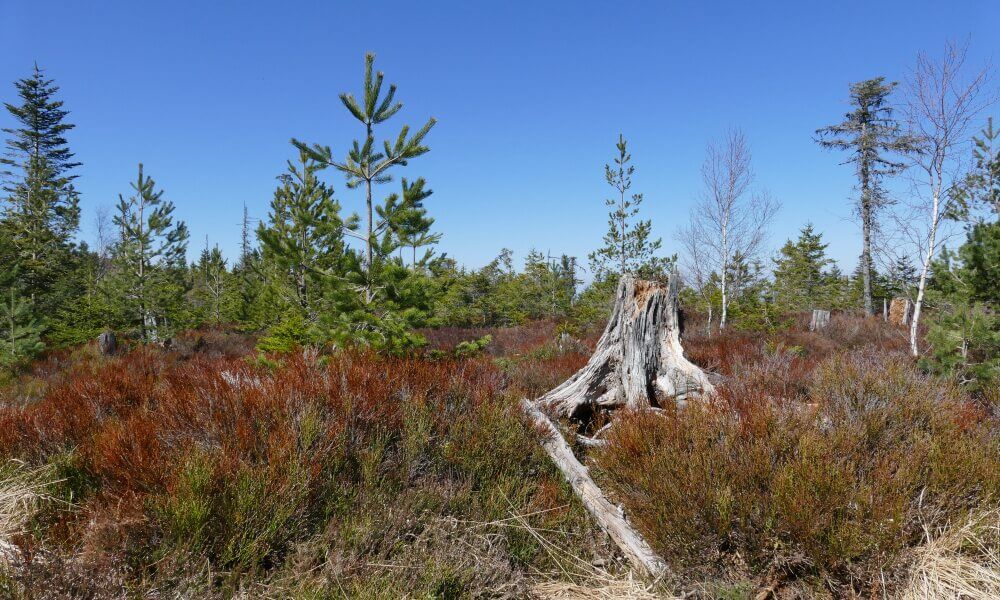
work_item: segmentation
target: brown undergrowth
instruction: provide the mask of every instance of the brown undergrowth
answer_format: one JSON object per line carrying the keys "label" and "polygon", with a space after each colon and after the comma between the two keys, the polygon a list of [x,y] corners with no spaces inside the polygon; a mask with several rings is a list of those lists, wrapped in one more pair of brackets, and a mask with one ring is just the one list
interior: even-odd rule
{"label": "brown undergrowth", "polygon": [[926,532],[964,521],[970,514],[995,508],[1000,498],[1000,438],[996,418],[952,384],[926,377],[898,350],[899,343],[883,323],[842,321],[826,334],[788,331],[764,341],[740,334],[690,340],[690,355],[727,376],[715,402],[678,411],[626,415],[613,427],[608,447],[595,455],[603,478],[657,550],[690,579],[752,579],[760,589],[787,589],[792,596],[890,597],[903,587],[916,550],[926,539]]}
{"label": "brown undergrowth", "polygon": [[546,569],[547,560],[537,541],[525,532],[501,528],[489,536],[471,535],[453,523],[498,520],[513,511],[530,515],[535,526],[587,548],[595,536],[569,493],[511,407],[510,380],[489,358],[439,361],[349,353],[319,358],[298,352],[265,364],[215,353],[140,348],[109,360],[85,353],[58,372],[41,373],[43,394],[0,407],[0,456],[51,467],[55,475],[48,494],[61,499],[34,515],[31,534],[18,536],[23,562],[8,584],[28,597],[38,594],[115,598],[129,590],[182,589],[196,595],[226,595],[253,582],[295,582],[289,594],[311,597],[399,597],[405,595],[452,597],[499,586],[512,591],[527,589],[526,573]]}
{"label": "brown undergrowth", "polygon": [[[113,358],[100,357],[91,345],[49,355],[0,391],[0,457],[24,498],[12,533],[3,538],[8,558],[0,568],[0,597],[350,598],[559,597],[657,596],[666,588],[628,579],[518,415],[515,401],[544,394],[585,364],[599,329],[568,348],[559,348],[555,323],[541,323],[503,330],[442,330],[428,333],[432,348],[443,350],[490,333],[494,341],[481,355],[463,358],[384,357],[351,351],[328,357],[298,352],[264,361],[253,357],[254,338],[221,331],[184,333],[170,348],[132,348]],[[1000,486],[1000,447],[996,413],[1000,391],[988,390],[974,402],[959,387],[921,374],[905,354],[905,335],[878,320],[836,315],[827,331],[811,334],[801,324],[766,334],[729,331],[708,336],[690,326],[683,341],[690,359],[723,378],[715,404],[659,414],[628,414],[611,428],[611,445],[587,457],[594,474],[672,566],[674,590],[706,598],[799,597],[882,597],[953,583],[955,572],[984,573],[980,556],[997,556],[993,548],[968,557],[960,543],[927,545],[995,513]]]}

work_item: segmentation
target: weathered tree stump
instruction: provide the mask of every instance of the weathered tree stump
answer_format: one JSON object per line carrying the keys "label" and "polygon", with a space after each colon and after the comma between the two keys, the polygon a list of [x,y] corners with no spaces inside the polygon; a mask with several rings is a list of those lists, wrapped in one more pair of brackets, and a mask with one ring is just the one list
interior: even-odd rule
{"label": "weathered tree stump", "polygon": [[892,299],[889,309],[889,322],[895,325],[908,325],[911,316],[913,305],[909,298],[898,297]]}
{"label": "weathered tree stump", "polygon": [[[714,393],[714,388],[703,371],[684,357],[679,337],[677,276],[672,274],[667,285],[626,276],[620,282],[611,316],[592,356],[586,365],[561,385],[534,401],[523,400],[522,409],[542,435],[542,445],[598,524],[618,546],[634,567],[654,577],[662,577],[666,572],[666,564],[628,522],[623,512],[606,497],[574,454],[547,413],[578,420],[587,420],[595,410],[620,408],[645,409],[664,407],[668,402],[677,402]],[[601,440],[581,438],[585,446],[600,445]]]}
{"label": "weathered tree stump", "polygon": [[117,350],[117,339],[115,333],[109,330],[110,331],[105,331],[100,334],[97,339],[98,348],[101,355],[106,356],[113,355]]}
{"label": "weathered tree stump", "polygon": [[809,328],[812,331],[819,331],[824,329],[829,325],[831,314],[829,310],[813,310]]}
{"label": "weathered tree stump", "polygon": [[668,401],[684,401],[689,397],[713,392],[714,388],[703,371],[685,358],[680,342],[677,302],[677,278],[672,276],[666,286],[653,282],[624,277],[619,285],[613,310],[608,324],[586,366],[563,383],[535,401],[561,416],[582,419],[595,409],[624,407],[635,408],[657,407]]}

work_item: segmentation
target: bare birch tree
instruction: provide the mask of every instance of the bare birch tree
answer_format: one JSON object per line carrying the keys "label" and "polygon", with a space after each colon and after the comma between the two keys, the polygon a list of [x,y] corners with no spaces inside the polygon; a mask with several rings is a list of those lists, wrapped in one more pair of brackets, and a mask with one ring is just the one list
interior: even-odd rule
{"label": "bare birch tree", "polygon": [[907,115],[910,127],[920,142],[920,152],[913,155],[914,191],[907,212],[898,219],[903,231],[915,245],[920,271],[913,314],[910,324],[910,349],[913,356],[919,356],[918,331],[929,271],[933,260],[950,235],[945,219],[950,207],[950,191],[961,176],[962,160],[968,153],[970,128],[974,120],[994,99],[989,89],[989,67],[971,71],[966,68],[967,46],[948,41],[939,60],[922,52],[918,54],[916,65],[907,80]]}
{"label": "bare birch tree", "polygon": [[755,177],[749,145],[743,132],[738,129],[730,129],[721,140],[708,143],[706,158],[701,169],[704,190],[701,197],[692,210],[690,224],[679,231],[678,237],[688,251],[687,265],[695,264],[694,279],[706,280],[703,274],[717,272],[720,278],[721,304],[719,327],[723,330],[727,324],[730,290],[729,272],[735,255],[740,255],[749,261],[757,257],[766,238],[767,229],[780,205],[765,192],[753,189]]}

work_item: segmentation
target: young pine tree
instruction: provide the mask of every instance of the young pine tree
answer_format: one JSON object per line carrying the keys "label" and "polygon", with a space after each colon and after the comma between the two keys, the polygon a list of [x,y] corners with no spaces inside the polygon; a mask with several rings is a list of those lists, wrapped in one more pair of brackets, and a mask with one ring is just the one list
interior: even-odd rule
{"label": "young pine tree", "polygon": [[229,308],[229,301],[231,297],[231,278],[226,262],[218,246],[209,249],[207,246],[202,252],[198,262],[191,268],[192,282],[191,289],[189,293],[189,303],[196,315],[195,322],[200,323],[208,323],[217,326],[226,320],[230,313]]}
{"label": "young pine tree", "polygon": [[119,194],[118,213],[114,218],[114,224],[120,229],[120,237],[113,251],[114,276],[109,280],[120,321],[127,329],[137,331],[143,341],[156,341],[163,334],[180,325],[185,289],[185,259],[188,236],[187,227],[183,221],[173,222],[174,204],[163,199],[163,190],[156,190],[154,180],[144,174],[143,166],[140,162],[136,181],[131,184],[134,193],[127,198]]}
{"label": "young pine tree", "polygon": [[589,255],[592,270],[599,279],[606,279],[627,274],[639,274],[644,271],[656,270],[658,259],[654,256],[661,246],[661,239],[651,240],[651,220],[636,220],[643,198],[642,194],[627,195],[632,185],[632,176],[635,171],[625,138],[620,134],[616,147],[619,153],[614,159],[614,165],[605,164],[605,180],[615,191],[615,196],[604,201],[610,209],[608,220],[608,231],[603,238],[604,246]]}
{"label": "young pine tree", "polygon": [[[341,206],[334,198],[332,188],[318,179],[317,174],[323,167],[300,149],[297,163],[288,160],[288,171],[279,177],[280,184],[274,194],[267,220],[260,223],[257,233],[261,246],[258,274],[264,278],[264,287],[256,294],[258,303],[270,307],[262,317],[269,330],[269,336],[262,340],[261,348],[268,351],[285,350],[300,344],[321,343],[344,337],[341,316],[354,311],[358,302],[356,290],[361,288],[356,257],[345,245],[344,232],[356,229],[356,216],[345,220],[340,215]],[[332,321],[327,318],[331,315],[337,316]]]}
{"label": "young pine tree", "polygon": [[856,207],[862,223],[862,244],[861,265],[864,307],[867,314],[872,314],[874,310],[872,296],[872,240],[878,226],[878,211],[887,204],[887,199],[881,183],[884,178],[901,172],[906,164],[891,157],[916,152],[917,140],[903,132],[899,124],[893,117],[888,98],[897,84],[885,81],[884,76],[852,84],[850,88],[850,102],[855,109],[846,114],[843,122],[817,130],[817,142],[825,148],[849,151],[852,155],[845,163],[854,164],[858,180],[860,196]]}
{"label": "young pine tree", "polygon": [[973,138],[973,166],[963,182],[956,186],[952,192],[953,210],[949,216],[962,220],[986,221],[985,217],[976,218],[975,211],[979,209],[993,213],[992,220],[1000,220],[1000,132],[994,129],[992,116],[979,135]]}
{"label": "young pine tree", "polygon": [[434,192],[425,188],[426,183],[423,178],[419,178],[411,184],[403,177],[402,182],[402,197],[396,194],[390,195],[382,206],[376,207],[380,222],[380,227],[386,227],[392,233],[393,239],[400,249],[407,248],[411,249],[411,269],[424,268],[433,256],[433,250],[428,249],[418,261],[417,249],[433,246],[440,240],[442,234],[430,232],[434,219],[428,216],[423,201]]}
{"label": "young pine tree", "polygon": [[375,264],[379,223],[375,221],[374,186],[392,181],[391,169],[406,165],[408,161],[429,151],[422,141],[436,122],[433,118],[411,136],[408,125],[403,126],[394,140],[388,139],[383,142],[380,150],[376,143],[376,128],[401,110],[403,104],[395,100],[396,86],[391,84],[383,97],[382,90],[384,76],[382,72],[373,73],[375,54],[367,53],[365,59],[365,71],[362,95],[360,101],[351,93],[341,93],[340,99],[349,112],[364,127],[364,138],[355,142],[343,161],[334,160],[330,146],[308,145],[293,138],[292,143],[314,160],[324,166],[332,166],[345,174],[349,188],[363,188],[365,196],[364,234],[352,234],[361,240],[363,247],[364,286],[362,299],[365,304],[372,304],[380,284],[375,274]]}
{"label": "young pine tree", "polygon": [[298,163],[288,162],[288,171],[279,177],[280,185],[275,191],[267,221],[260,224],[257,234],[262,246],[264,260],[275,265],[278,272],[286,275],[281,287],[284,298],[308,323],[315,324],[322,310],[329,308],[323,305],[324,295],[329,291],[323,282],[329,278],[344,279],[346,248],[342,232],[355,226],[353,219],[346,222],[340,217],[340,203],[333,198],[333,189],[318,179],[317,174],[322,166],[300,150]]}

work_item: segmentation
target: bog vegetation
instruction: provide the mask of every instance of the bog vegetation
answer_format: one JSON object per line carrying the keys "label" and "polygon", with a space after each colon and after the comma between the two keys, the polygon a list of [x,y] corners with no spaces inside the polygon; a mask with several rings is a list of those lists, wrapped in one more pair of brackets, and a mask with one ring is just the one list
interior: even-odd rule
{"label": "bog vegetation", "polygon": [[[705,190],[687,224],[676,231],[682,254],[666,256],[631,182],[637,162],[620,135],[604,175],[609,188],[607,235],[589,258],[592,280],[584,287],[576,257],[528,253],[520,266],[506,248],[483,268],[464,268],[439,250],[430,182],[401,175],[418,169],[436,120],[412,130],[394,87],[366,56],[361,91],[341,94],[343,119],[354,122],[360,136],[329,145],[293,140],[268,213],[255,229],[245,207],[239,257],[208,246],[189,264],[189,234],[169,195],[142,165],[92,246],[81,241],[77,177],[84,174],[67,141],[73,127],[53,81],[38,67],[10,90],[0,229],[0,510],[0,594],[13,598],[222,597],[669,597],[683,593],[706,598],[828,597],[987,598],[1000,594],[1000,156],[991,119],[989,72],[965,65],[964,48],[949,45],[941,57],[921,56],[904,90],[882,77],[851,85],[845,121],[807,133],[858,170],[857,208],[862,234],[859,267],[849,275],[828,258],[822,232],[807,222],[771,256],[764,255],[771,221],[781,207],[754,175],[749,139],[737,129],[710,145],[702,172]],[[517,409],[520,399],[540,397],[586,364],[623,275],[658,281],[681,277],[685,354],[719,383],[710,401],[617,414],[602,444],[576,448],[595,477],[670,568],[660,581],[637,580],[572,492]],[[919,174],[911,197],[896,199],[890,183],[904,173]],[[587,423],[562,422],[567,432],[599,429],[613,418],[596,410]],[[830,325],[810,332],[809,311],[833,310]],[[892,323],[882,311],[894,299],[914,308]],[[118,348],[98,347],[101,332],[114,332]]]}

